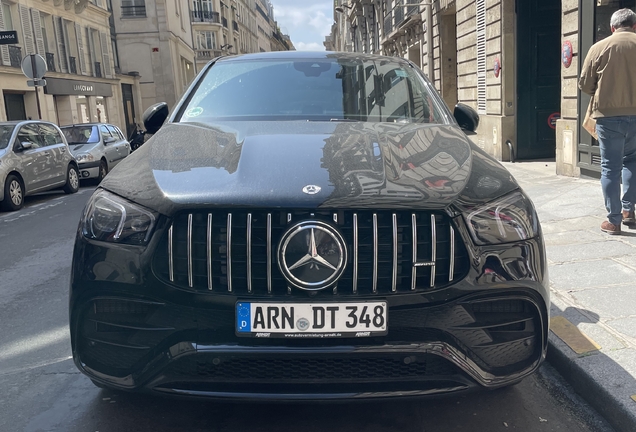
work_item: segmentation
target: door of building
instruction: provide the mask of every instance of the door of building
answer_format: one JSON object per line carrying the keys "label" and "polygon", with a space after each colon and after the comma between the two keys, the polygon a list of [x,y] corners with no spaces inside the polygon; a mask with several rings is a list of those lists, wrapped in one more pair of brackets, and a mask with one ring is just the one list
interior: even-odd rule
{"label": "door of building", "polygon": [[[636,9],[636,0],[617,0],[610,2],[598,2],[594,0],[580,0],[579,6],[580,16],[579,55],[579,74],[584,59],[593,44],[611,35],[610,20],[613,13],[618,10],[624,8]],[[585,176],[600,177],[601,163],[600,148],[597,140],[584,130],[581,126],[591,98],[586,94],[579,91],[578,103],[579,123],[577,163],[581,170],[581,174]]]}
{"label": "door of building", "polygon": [[27,119],[23,94],[11,93],[4,93],[4,97],[5,107],[7,115],[7,121],[21,120],[25,120]]}
{"label": "door of building", "polygon": [[517,146],[517,159],[530,159],[555,158],[556,140],[555,119],[559,116],[561,79],[560,75],[561,17],[561,1],[547,0],[517,1]]}
{"label": "door of building", "polygon": [[128,84],[122,84],[122,92],[124,113],[126,125],[126,136],[129,140],[136,128],[135,121],[135,111],[134,106],[132,85]]}

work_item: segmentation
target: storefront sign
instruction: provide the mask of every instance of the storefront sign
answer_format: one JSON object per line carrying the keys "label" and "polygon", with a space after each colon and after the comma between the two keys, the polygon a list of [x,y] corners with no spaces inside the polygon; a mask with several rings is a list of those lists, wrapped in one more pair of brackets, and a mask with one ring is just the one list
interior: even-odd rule
{"label": "storefront sign", "polygon": [[113,94],[111,85],[106,83],[93,83],[89,82],[47,77],[47,84],[45,88],[45,93],[53,95],[73,95],[96,96],[111,97]]}
{"label": "storefront sign", "polygon": [[501,63],[499,59],[500,58],[496,58],[494,62],[494,74],[497,79],[500,75],[501,69]]}
{"label": "storefront sign", "polygon": [[562,48],[562,61],[565,68],[569,68],[571,66],[573,57],[573,49],[572,45],[570,41],[565,41]]}
{"label": "storefront sign", "polygon": [[13,44],[18,44],[18,40],[17,31],[0,31],[0,45]]}
{"label": "storefront sign", "polygon": [[551,114],[548,118],[548,124],[551,129],[556,129],[556,123],[561,117],[560,113],[557,113],[559,112]]}

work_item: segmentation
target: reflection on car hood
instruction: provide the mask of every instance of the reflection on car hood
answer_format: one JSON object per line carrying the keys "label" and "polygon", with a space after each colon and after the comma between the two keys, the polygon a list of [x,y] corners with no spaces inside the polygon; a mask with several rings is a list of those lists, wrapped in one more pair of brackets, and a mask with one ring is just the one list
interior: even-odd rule
{"label": "reflection on car hood", "polygon": [[69,147],[71,152],[74,156],[78,154],[88,153],[94,150],[99,144],[99,143],[74,144],[69,143]]}
{"label": "reflection on car hood", "polygon": [[[147,143],[117,166],[101,184],[104,188],[168,215],[180,209],[210,206],[232,207],[289,208],[357,208],[436,209],[446,208],[458,198],[464,201],[481,201],[498,196],[517,187],[505,169],[474,146],[456,125],[444,125],[306,122],[232,122],[211,126],[189,123],[167,124]],[[487,187],[483,190],[466,188],[473,180],[475,160],[483,172],[476,173],[493,181],[478,180]],[[313,195],[302,190],[308,185],[317,186],[321,189]]]}

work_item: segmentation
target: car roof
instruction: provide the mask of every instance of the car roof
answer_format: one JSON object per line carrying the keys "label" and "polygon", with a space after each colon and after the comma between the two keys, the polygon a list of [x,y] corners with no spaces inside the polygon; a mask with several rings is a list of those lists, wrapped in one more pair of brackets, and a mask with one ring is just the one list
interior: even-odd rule
{"label": "car roof", "polygon": [[98,122],[92,122],[90,123],[71,124],[60,126],[62,128],[72,127],[89,126],[100,126],[102,125],[107,126],[111,126],[115,127],[117,126],[110,123]]}
{"label": "car roof", "polygon": [[15,120],[13,121],[4,121],[0,122],[0,126],[5,125],[15,126],[25,124],[45,124],[58,126],[54,123],[46,120]]}
{"label": "car roof", "polygon": [[371,61],[376,60],[388,61],[394,63],[408,64],[408,60],[401,58],[369,54],[342,52],[318,51],[275,51],[271,52],[264,52],[238,55],[221,57],[218,61],[226,62],[230,61],[253,60],[325,60],[329,59],[346,60],[356,60]]}

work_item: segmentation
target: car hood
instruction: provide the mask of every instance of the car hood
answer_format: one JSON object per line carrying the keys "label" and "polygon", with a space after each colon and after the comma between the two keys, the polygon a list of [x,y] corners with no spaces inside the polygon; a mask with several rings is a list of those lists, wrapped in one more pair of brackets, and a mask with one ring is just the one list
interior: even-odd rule
{"label": "car hood", "polygon": [[456,125],[388,124],[353,122],[229,122],[212,126],[194,123],[167,124],[147,143],[117,166],[102,183],[103,188],[167,215],[183,209],[203,207],[318,208],[443,209],[458,200],[470,203],[493,198],[516,188],[516,183],[504,168],[473,145]]}
{"label": "car hood", "polygon": [[72,154],[75,156],[79,154],[89,153],[93,151],[99,144],[100,143],[89,143],[85,144],[69,144],[69,148]]}

